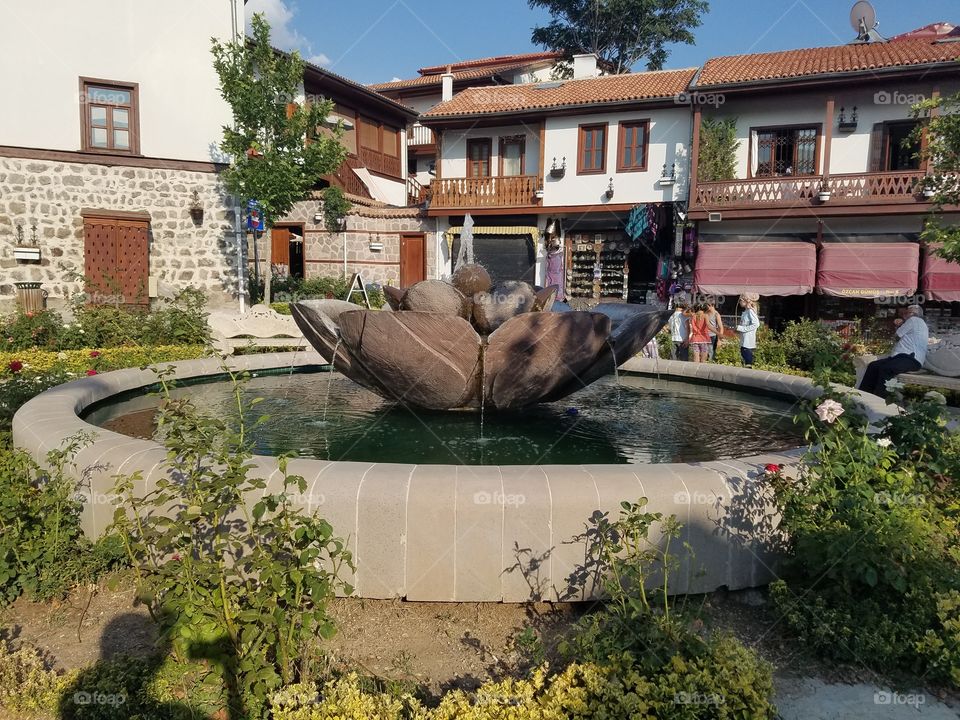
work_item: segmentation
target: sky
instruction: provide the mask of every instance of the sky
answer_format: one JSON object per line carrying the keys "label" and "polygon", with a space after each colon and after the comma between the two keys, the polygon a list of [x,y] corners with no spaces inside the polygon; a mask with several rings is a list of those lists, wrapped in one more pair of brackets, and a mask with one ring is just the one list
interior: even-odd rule
{"label": "sky", "polygon": [[[393,79],[415,77],[420,67],[490,56],[541,50],[530,42],[531,29],[548,18],[545,12],[531,10],[525,0],[247,0],[247,16],[264,11],[273,29],[274,44],[283,49],[296,49],[311,62],[362,83],[386,82]],[[673,45],[666,68],[697,67],[708,57],[842,44],[856,38],[848,20],[854,0],[710,0],[710,10],[696,32],[696,46]],[[879,32],[888,37],[937,21],[949,21],[960,26],[960,3],[956,0],[872,0],[880,21]]]}

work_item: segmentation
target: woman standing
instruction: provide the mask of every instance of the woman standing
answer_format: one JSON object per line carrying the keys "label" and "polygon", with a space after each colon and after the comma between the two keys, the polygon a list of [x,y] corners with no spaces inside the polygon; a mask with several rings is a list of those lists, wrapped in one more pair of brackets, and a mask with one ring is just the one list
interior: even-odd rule
{"label": "woman standing", "polygon": [[705,305],[698,303],[689,321],[689,336],[693,363],[703,363],[709,360],[711,346],[710,333],[710,327]]}
{"label": "woman standing", "polygon": [[710,330],[709,332],[711,345],[709,358],[711,361],[715,359],[719,340],[723,336],[724,326],[721,315],[717,310],[715,306],[715,300],[711,297],[706,304],[707,306],[706,315]]}
{"label": "woman standing", "polygon": [[736,329],[739,335],[741,350],[741,357],[744,365],[752,368],[754,361],[754,352],[756,348],[756,338],[760,323],[756,308],[760,297],[755,293],[744,293],[740,298],[739,304],[743,309],[740,317],[740,321]]}
{"label": "woman standing", "polygon": [[689,321],[686,311],[686,306],[685,302],[681,300],[676,300],[674,306],[675,310],[669,321],[669,327],[671,335],[672,347],[671,359],[676,360],[687,361],[689,358]]}

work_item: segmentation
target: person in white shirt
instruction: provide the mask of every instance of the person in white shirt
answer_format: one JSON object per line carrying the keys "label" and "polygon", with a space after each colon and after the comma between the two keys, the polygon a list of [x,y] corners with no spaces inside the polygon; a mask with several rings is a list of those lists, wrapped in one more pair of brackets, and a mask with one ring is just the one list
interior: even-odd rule
{"label": "person in white shirt", "polygon": [[922,368],[926,358],[929,339],[929,329],[922,316],[923,311],[920,305],[911,305],[900,311],[900,317],[895,321],[897,342],[889,356],[876,360],[868,365],[859,386],[860,390],[886,399],[887,393],[886,383],[901,373],[916,371]]}
{"label": "person in white shirt", "polygon": [[689,319],[686,313],[686,303],[683,301],[675,301],[675,310],[669,321],[669,325],[672,343],[672,349],[671,358],[674,360],[689,361]]}
{"label": "person in white shirt", "polygon": [[743,309],[736,329],[739,335],[742,363],[748,367],[752,367],[754,362],[754,353],[757,343],[757,332],[760,327],[760,321],[756,310],[759,299],[759,295],[752,293],[744,293],[740,298],[739,304]]}

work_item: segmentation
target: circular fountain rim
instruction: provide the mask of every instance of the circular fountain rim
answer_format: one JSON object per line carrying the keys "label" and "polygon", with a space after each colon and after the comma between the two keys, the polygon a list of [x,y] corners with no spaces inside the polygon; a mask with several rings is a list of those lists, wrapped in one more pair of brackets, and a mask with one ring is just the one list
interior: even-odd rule
{"label": "circular fountain rim", "polygon": [[[308,481],[307,508],[318,509],[342,536],[351,538],[357,570],[349,579],[360,597],[442,601],[584,600],[598,597],[599,588],[586,585],[570,594],[562,589],[585,550],[570,539],[582,534],[585,521],[598,511],[616,513],[621,500],[647,496],[649,511],[678,516],[698,561],[708,563],[705,574],[691,572],[673,584],[678,592],[704,592],[721,587],[753,587],[771,579],[773,561],[763,550],[762,517],[741,515],[766,510],[757,479],[766,463],[784,464],[791,473],[806,448],[793,450],[712,462],[620,465],[484,466],[423,465],[295,459],[288,463],[288,473],[301,475]],[[50,389],[26,403],[13,418],[14,443],[43,464],[48,452],[81,435],[95,438],[74,457],[74,473],[86,496],[81,520],[85,533],[96,538],[113,519],[112,491],[115,475],[141,472],[146,486],[165,472],[166,450],[157,442],[128,437],[87,423],[80,416],[86,408],[114,396],[157,384],[157,370],[166,368],[173,379],[184,380],[220,375],[225,369],[254,372],[326,364],[318,353],[298,351],[164,363],[152,369],[125,369],[87,377]],[[808,378],[729,366],[633,358],[620,366],[624,371],[727,386],[800,399],[818,397],[822,391]],[[547,583],[534,594],[527,575],[507,572],[513,548],[541,548],[550,562],[538,565],[537,581]],[[254,456],[252,474],[268,480],[264,493],[278,491],[280,479],[277,456]],[[879,398],[852,390],[872,421],[896,412]],[[738,541],[718,539],[717,532],[744,537]]]}

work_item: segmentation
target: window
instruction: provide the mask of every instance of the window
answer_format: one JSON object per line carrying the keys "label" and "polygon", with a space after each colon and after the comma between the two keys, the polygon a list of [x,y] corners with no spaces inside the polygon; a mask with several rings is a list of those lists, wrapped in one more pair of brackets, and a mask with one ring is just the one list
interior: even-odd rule
{"label": "window", "polygon": [[467,177],[491,177],[490,161],[491,151],[491,138],[479,138],[467,140]]}
{"label": "window", "polygon": [[81,78],[81,126],[82,138],[81,147],[83,151],[135,154],[139,154],[138,104],[137,99],[138,88],[136,84],[112,82]]}
{"label": "window", "polygon": [[359,131],[360,146],[380,152],[380,128],[377,122],[364,117],[359,117]]}
{"label": "window", "polygon": [[388,126],[382,126],[382,152],[390,157],[399,158],[400,156],[399,129]]}
{"label": "window", "polygon": [[605,173],[606,145],[607,125],[582,125],[579,129],[578,174]]}
{"label": "window", "polygon": [[631,122],[621,122],[619,128],[618,171],[645,171],[647,167],[647,154],[649,134],[649,121],[635,121]]}
{"label": "window", "polygon": [[770,177],[800,175],[815,175],[818,171],[818,158],[819,132],[817,127],[803,127],[801,128],[767,128],[754,131],[756,140],[755,144],[756,162],[754,174],[758,177]]}
{"label": "window", "polygon": [[918,125],[917,121],[894,122],[880,123],[874,130],[874,159],[871,164],[871,170],[879,172],[898,172],[916,170],[920,169],[920,143],[911,136]]}
{"label": "window", "polygon": [[504,137],[500,139],[500,176],[520,176],[524,174],[525,170],[525,136]]}

